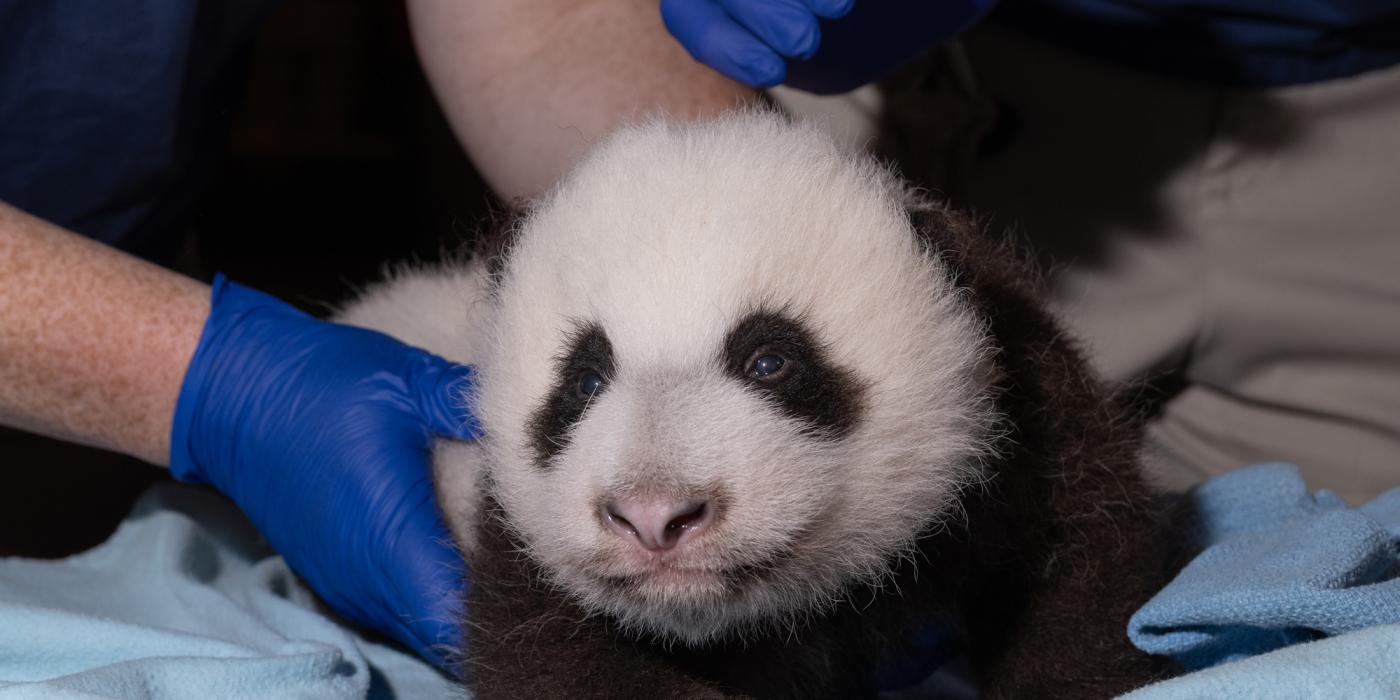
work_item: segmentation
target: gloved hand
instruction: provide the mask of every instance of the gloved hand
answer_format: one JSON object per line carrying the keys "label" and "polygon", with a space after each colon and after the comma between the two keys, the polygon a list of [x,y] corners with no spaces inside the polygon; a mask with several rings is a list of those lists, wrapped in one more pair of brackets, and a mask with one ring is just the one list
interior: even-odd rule
{"label": "gloved hand", "polygon": [[662,0],[661,13],[667,28],[695,58],[731,78],[759,89],[783,83],[821,95],[847,91],[876,79],[930,47],[947,40],[981,19],[997,0]]}
{"label": "gloved hand", "polygon": [[661,0],[661,12],[666,27],[696,59],[729,77],[755,87],[764,88],[782,83],[787,75],[784,57],[807,59],[815,53],[822,38],[817,17],[838,18],[850,11],[854,0]]}
{"label": "gloved hand", "polygon": [[331,606],[349,620],[387,632],[439,666],[444,664],[443,648],[458,646],[457,609],[464,580],[461,561],[443,524],[432,489],[428,450],[435,435],[472,439],[478,431],[462,400],[472,385],[472,371],[372,331],[319,321],[273,298],[218,278],[214,282],[211,312],[181,388],[172,433],[170,470],[180,480],[208,483],[232,498],[290,564]]}

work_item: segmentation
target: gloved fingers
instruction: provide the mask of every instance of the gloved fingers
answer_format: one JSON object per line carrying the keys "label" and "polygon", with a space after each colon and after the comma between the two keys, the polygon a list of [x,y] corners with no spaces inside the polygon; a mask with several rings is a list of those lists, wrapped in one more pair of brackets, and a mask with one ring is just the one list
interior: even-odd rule
{"label": "gloved fingers", "polygon": [[725,76],[757,88],[771,87],[781,83],[786,77],[786,66],[783,59],[769,46],[738,23],[714,0],[661,0],[662,18],[668,30],[689,52],[696,60],[713,68]]}
{"label": "gloved fingers", "polygon": [[826,19],[833,19],[841,17],[849,13],[854,5],[854,0],[804,0],[807,6],[813,14]]}
{"label": "gloved fingers", "polygon": [[414,372],[410,385],[414,394],[414,402],[423,421],[431,433],[438,436],[466,440],[473,440],[480,436],[479,426],[469,407],[469,400],[475,389],[475,373],[472,367],[449,362],[429,353],[424,353],[425,360]]}
{"label": "gloved fingers", "polygon": [[451,665],[459,658],[463,644],[460,622],[462,612],[461,597],[461,586],[437,598],[440,604],[427,606],[419,609],[404,609],[397,619],[388,620],[380,628],[440,669],[451,671]]}
{"label": "gloved fingers", "polygon": [[820,41],[820,30],[817,20],[809,6],[814,0],[718,0],[728,15],[778,53],[784,56],[800,59],[810,58],[816,51]]}
{"label": "gloved fingers", "polygon": [[446,529],[431,493],[425,487],[424,499],[417,508],[410,508],[398,531],[384,536],[385,550],[380,570],[385,578],[382,589],[391,600],[386,601],[395,617],[390,622],[389,633],[438,666],[443,668],[462,645],[460,626],[465,579],[465,567],[460,554]]}

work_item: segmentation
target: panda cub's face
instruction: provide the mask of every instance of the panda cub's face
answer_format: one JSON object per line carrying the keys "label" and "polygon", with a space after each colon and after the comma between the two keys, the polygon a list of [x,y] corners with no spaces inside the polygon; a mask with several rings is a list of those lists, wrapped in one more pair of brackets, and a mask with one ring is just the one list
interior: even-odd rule
{"label": "panda cub's face", "polygon": [[835,603],[852,585],[877,583],[893,559],[909,551],[915,536],[940,519],[955,517],[959,489],[974,481],[994,418],[988,385],[988,342],[981,324],[910,229],[900,183],[868,159],[844,155],[820,134],[770,115],[746,114],[699,126],[656,124],[629,129],[610,138],[524,220],[501,273],[475,408],[485,428],[491,485],[507,520],[544,572],[588,609],[605,612],[636,631],[693,644],[791,621]]}

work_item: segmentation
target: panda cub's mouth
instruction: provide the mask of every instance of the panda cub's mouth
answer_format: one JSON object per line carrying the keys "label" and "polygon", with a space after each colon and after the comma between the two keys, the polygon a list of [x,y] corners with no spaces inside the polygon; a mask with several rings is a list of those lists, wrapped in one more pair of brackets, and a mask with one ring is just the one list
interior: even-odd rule
{"label": "panda cub's mouth", "polygon": [[787,563],[796,555],[791,545],[784,545],[774,553],[757,560],[729,565],[713,566],[702,566],[660,559],[644,564],[639,571],[624,573],[593,572],[593,576],[605,587],[617,593],[640,595],[646,597],[661,595],[688,594],[698,597],[722,596],[727,597],[741,595],[749,588],[763,584],[784,573]]}
{"label": "panda cub's mouth", "polygon": [[650,589],[674,589],[679,588],[697,590],[716,589],[724,586],[730,578],[723,572],[718,572],[701,568],[681,567],[658,567],[656,570],[640,574],[614,575],[600,577],[600,581],[613,590],[619,592],[644,592]]}

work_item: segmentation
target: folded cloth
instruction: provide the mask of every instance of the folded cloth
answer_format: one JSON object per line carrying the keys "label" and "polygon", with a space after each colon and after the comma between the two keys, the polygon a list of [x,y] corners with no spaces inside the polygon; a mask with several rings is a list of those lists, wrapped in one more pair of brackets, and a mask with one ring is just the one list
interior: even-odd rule
{"label": "folded cloth", "polygon": [[1206,669],[1148,686],[1123,696],[1123,700],[1166,700],[1212,698],[1244,699],[1267,698],[1271,700],[1344,698],[1348,700],[1391,699],[1400,696],[1400,625],[1384,625],[1277,650],[1270,653]]}
{"label": "folded cloth", "polygon": [[234,507],[201,488],[163,483],[146,492],[110,540],[92,550],[64,560],[0,559],[0,700],[23,698],[419,698],[466,697],[447,679],[414,656],[363,638],[317,611],[317,602]]}
{"label": "folded cloth", "polygon": [[[1288,645],[1380,625],[1400,623],[1400,581],[1397,574],[1397,539],[1400,535],[1400,489],[1393,489],[1355,510],[1330,491],[1309,494],[1296,467],[1286,464],[1263,464],[1221,475],[1186,495],[1189,517],[1182,534],[1204,551],[1130,620],[1129,635],[1134,644],[1148,653],[1170,655],[1189,669],[1199,669],[1268,652]],[[1396,633],[1391,631],[1385,651],[1393,654]]]}

